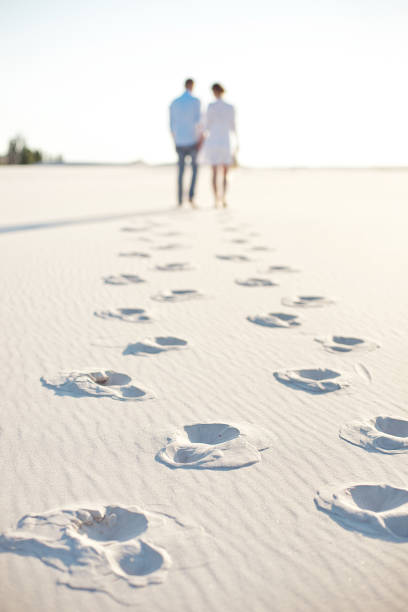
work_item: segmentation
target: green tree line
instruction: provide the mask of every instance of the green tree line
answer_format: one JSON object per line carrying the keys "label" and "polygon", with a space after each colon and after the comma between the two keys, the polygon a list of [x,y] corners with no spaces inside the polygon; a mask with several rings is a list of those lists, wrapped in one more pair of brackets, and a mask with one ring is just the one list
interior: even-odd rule
{"label": "green tree line", "polygon": [[29,149],[23,137],[17,136],[9,141],[8,149],[6,154],[3,159],[3,163],[10,164],[29,164],[40,163],[43,159],[42,151]]}

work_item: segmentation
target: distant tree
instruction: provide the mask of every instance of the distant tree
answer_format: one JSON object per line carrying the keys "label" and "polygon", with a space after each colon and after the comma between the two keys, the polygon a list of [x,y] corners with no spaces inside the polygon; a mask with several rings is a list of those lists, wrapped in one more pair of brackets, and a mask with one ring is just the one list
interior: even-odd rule
{"label": "distant tree", "polygon": [[18,136],[9,141],[7,156],[7,164],[20,164],[20,155],[21,149],[24,145],[24,141]]}
{"label": "distant tree", "polygon": [[43,161],[43,157],[42,153],[38,150],[34,150],[36,151],[33,151],[33,163],[39,163]]}
{"label": "distant tree", "polygon": [[20,153],[20,164],[28,164],[32,163],[32,152],[25,146],[24,145]]}
{"label": "distant tree", "polygon": [[11,164],[28,164],[39,163],[42,161],[43,157],[42,153],[38,150],[30,150],[27,146],[24,139],[20,136],[17,136],[9,141],[8,151],[6,157],[6,163]]}

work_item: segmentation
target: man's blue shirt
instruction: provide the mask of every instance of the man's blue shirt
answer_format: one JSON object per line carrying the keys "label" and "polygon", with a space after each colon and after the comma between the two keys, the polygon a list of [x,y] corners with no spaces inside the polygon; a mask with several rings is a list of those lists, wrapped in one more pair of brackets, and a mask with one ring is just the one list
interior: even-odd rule
{"label": "man's blue shirt", "polygon": [[199,138],[199,126],[201,119],[201,107],[200,100],[187,91],[172,102],[170,106],[170,128],[174,138],[176,146],[185,146],[195,144]]}

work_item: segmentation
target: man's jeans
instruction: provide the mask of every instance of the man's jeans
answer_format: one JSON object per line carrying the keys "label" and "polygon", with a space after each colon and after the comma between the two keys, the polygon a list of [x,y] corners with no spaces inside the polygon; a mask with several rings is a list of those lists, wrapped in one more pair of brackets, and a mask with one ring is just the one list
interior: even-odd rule
{"label": "man's jeans", "polygon": [[192,145],[182,146],[176,146],[176,150],[178,155],[178,202],[181,206],[183,198],[183,178],[185,166],[185,161],[186,157],[191,157],[192,174],[189,192],[189,200],[191,201],[194,196],[195,187],[197,175],[197,163],[198,147],[196,143]]}

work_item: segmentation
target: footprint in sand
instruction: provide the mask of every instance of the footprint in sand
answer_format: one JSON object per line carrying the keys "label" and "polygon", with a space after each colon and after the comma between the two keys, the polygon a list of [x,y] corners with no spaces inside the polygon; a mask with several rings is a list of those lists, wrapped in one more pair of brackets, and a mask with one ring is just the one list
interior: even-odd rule
{"label": "footprint in sand", "polygon": [[286,328],[295,327],[301,325],[300,317],[298,315],[294,315],[285,313],[267,313],[269,314],[262,315],[248,316],[247,320],[251,322],[265,327],[278,328]]}
{"label": "footprint in sand", "polygon": [[264,273],[295,273],[299,272],[299,270],[291,267],[292,266],[280,265],[269,265],[264,271]]}
{"label": "footprint in sand", "polygon": [[48,388],[53,390],[57,395],[79,397],[109,397],[116,400],[127,401],[140,401],[154,398],[152,393],[146,390],[131,384],[132,380],[128,375],[110,370],[99,369],[95,368],[80,371],[62,372],[55,376],[49,377],[43,377],[40,379],[43,385]]}
{"label": "footprint in sand", "polygon": [[165,302],[170,303],[190,300],[200,298],[204,296],[198,291],[191,289],[184,289],[182,290],[174,290],[164,291],[157,294],[151,296],[151,299],[159,302]]}
{"label": "footprint in sand", "polygon": [[182,538],[185,527],[182,523],[169,515],[156,512],[147,512],[135,506],[108,505],[91,508],[72,507],[54,510],[41,514],[27,514],[19,521],[15,530],[9,530],[0,535],[0,552],[35,557],[59,572],[59,583],[74,589],[102,592],[123,603],[132,603],[138,588],[163,582],[172,563],[171,558],[166,549],[174,546],[175,538]]}
{"label": "footprint in sand", "polygon": [[164,337],[156,337],[152,339],[147,339],[142,342],[131,343],[123,350],[123,355],[151,355],[169,351],[182,349],[187,347],[188,343],[186,340],[170,336]]}
{"label": "footprint in sand", "polygon": [[256,245],[249,248],[253,251],[260,252],[272,251],[275,250],[267,246],[260,245]]}
{"label": "footprint in sand", "polygon": [[172,434],[168,437],[166,446],[157,453],[156,459],[173,468],[218,469],[235,469],[254,464],[261,461],[260,452],[268,447],[260,441],[256,432],[251,426],[238,426],[220,423],[212,423],[208,424],[200,424],[188,425]]}
{"label": "footprint in sand", "polygon": [[230,240],[231,243],[240,244],[244,244],[248,242],[248,240],[243,238],[236,238],[238,239],[234,239]]}
{"label": "footprint in sand", "polygon": [[241,286],[250,287],[270,287],[279,286],[274,282],[268,279],[262,278],[248,278],[246,279],[237,279],[236,278],[235,283]]}
{"label": "footprint in sand", "polygon": [[176,243],[167,243],[169,244],[158,245],[154,247],[157,250],[173,250],[189,248],[182,244]]}
{"label": "footprint in sand", "polygon": [[390,540],[408,541],[408,489],[395,487],[385,484],[354,484],[333,490],[326,488],[316,492],[315,503],[318,509],[328,513],[335,521],[348,528],[357,530],[371,536],[376,536]]}
{"label": "footprint in sand", "polygon": [[274,372],[274,376],[279,382],[288,386],[294,389],[302,390],[314,394],[322,394],[339,390],[350,385],[342,376],[339,372],[325,368],[312,368],[310,369],[303,369],[280,371]]}
{"label": "footprint in sand", "polygon": [[152,256],[151,255],[145,252],[133,251],[129,252],[120,252],[118,255],[121,257],[125,257],[144,258],[149,258]]}
{"label": "footprint in sand", "polygon": [[323,307],[323,306],[332,304],[335,302],[331,299],[320,296],[312,296],[300,295],[302,296],[288,297],[282,297],[281,303],[286,306],[293,307],[301,307],[305,308],[314,307]]}
{"label": "footprint in sand", "polygon": [[112,275],[104,277],[103,278],[104,283],[106,284],[119,285],[123,285],[136,284],[145,282],[146,281],[137,275],[133,275],[123,274],[121,275]]}
{"label": "footprint in sand", "polygon": [[101,311],[95,311],[94,314],[96,316],[105,319],[115,319],[120,320],[125,322],[136,323],[147,323],[152,322],[152,318],[148,315],[144,309],[140,308],[119,308],[115,309]]}
{"label": "footprint in sand", "polygon": [[157,234],[163,237],[172,237],[181,236],[183,232],[172,230],[164,232]]}
{"label": "footprint in sand", "polygon": [[145,236],[141,236],[136,239],[140,242],[150,243],[154,241],[149,237]]}
{"label": "footprint in sand", "polygon": [[155,270],[158,271],[164,271],[169,272],[176,271],[174,272],[183,271],[189,271],[194,269],[192,265],[190,263],[186,262],[173,262],[175,263],[170,263],[158,265],[155,266]]}
{"label": "footprint in sand", "polygon": [[315,341],[323,345],[324,349],[329,352],[336,353],[340,352],[342,353],[371,351],[381,347],[377,343],[359,338],[355,337],[333,335],[322,338],[315,338]]}
{"label": "footprint in sand", "polygon": [[251,261],[250,258],[245,255],[234,254],[232,255],[216,255],[216,258],[221,260],[237,262],[247,262]]}
{"label": "footprint in sand", "polygon": [[339,436],[343,439],[353,444],[372,451],[378,451],[388,454],[396,454],[408,452],[408,420],[401,417],[378,416],[361,421],[354,421],[344,425],[340,429]]}
{"label": "footprint in sand", "polygon": [[125,232],[142,233],[147,231],[151,231],[152,228],[148,226],[125,226],[121,228],[121,231]]}

